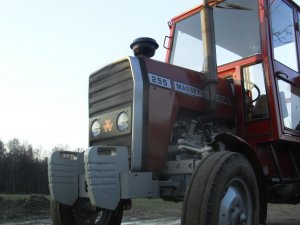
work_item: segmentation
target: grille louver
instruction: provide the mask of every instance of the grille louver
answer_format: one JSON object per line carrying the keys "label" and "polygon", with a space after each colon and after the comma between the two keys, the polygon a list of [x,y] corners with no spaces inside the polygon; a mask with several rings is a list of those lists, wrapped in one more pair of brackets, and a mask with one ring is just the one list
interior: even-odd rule
{"label": "grille louver", "polygon": [[89,83],[89,116],[90,118],[101,113],[112,111],[125,106],[129,106],[132,104],[133,94],[133,82],[130,64],[128,60],[124,60],[115,64],[110,65],[96,72],[90,76]]}

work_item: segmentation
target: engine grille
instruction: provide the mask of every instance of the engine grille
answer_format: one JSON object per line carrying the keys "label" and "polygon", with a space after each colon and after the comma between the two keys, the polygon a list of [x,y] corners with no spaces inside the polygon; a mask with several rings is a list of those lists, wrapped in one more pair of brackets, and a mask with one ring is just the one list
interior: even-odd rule
{"label": "engine grille", "polygon": [[100,114],[118,109],[122,107],[131,106],[133,98],[133,82],[131,69],[130,64],[128,60],[123,61],[109,65],[96,72],[90,76],[89,83],[89,118]]}

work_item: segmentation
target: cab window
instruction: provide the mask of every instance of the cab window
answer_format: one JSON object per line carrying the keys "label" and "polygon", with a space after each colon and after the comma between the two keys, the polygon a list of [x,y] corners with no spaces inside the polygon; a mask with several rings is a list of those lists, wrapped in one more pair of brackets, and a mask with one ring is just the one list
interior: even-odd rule
{"label": "cab window", "polygon": [[244,100],[246,108],[246,116],[248,121],[268,118],[269,116],[268,98],[267,97],[265,81],[264,70],[262,63],[253,65],[244,67],[242,71],[243,75],[243,80]]}
{"label": "cab window", "polygon": [[281,115],[283,122],[285,128],[295,130],[299,132],[300,132],[300,88],[297,87],[285,81],[279,79],[278,81],[279,93],[280,106],[281,110]]}
{"label": "cab window", "polygon": [[[218,6],[214,8],[214,20],[216,43],[217,62],[218,66],[242,59],[254,55],[259,54],[261,50],[259,20],[258,8],[257,1],[241,0],[228,0],[220,3]],[[176,65],[198,71],[202,71],[204,58],[203,55],[203,45],[201,31],[201,21],[200,14],[198,13],[176,23],[174,32],[171,52],[170,63]]]}
{"label": "cab window", "polygon": [[275,0],[270,2],[271,6],[271,19],[272,35],[273,49],[274,59],[295,71],[299,72],[298,65],[296,41],[296,36],[294,18],[293,9],[282,0]]}

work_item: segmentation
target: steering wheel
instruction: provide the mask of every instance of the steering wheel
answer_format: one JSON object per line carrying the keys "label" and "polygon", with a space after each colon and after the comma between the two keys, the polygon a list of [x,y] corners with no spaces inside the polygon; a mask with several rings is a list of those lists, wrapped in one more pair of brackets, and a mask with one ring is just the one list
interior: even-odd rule
{"label": "steering wheel", "polygon": [[[250,100],[250,103],[252,103],[258,100],[261,94],[260,91],[259,87],[254,83],[250,81],[244,80],[244,85],[244,89],[247,93],[247,91],[251,91],[251,93],[253,89],[256,89],[257,93],[257,97],[254,99],[253,99],[248,96]],[[247,90],[246,87],[247,86]],[[248,84],[246,85],[245,84]]]}

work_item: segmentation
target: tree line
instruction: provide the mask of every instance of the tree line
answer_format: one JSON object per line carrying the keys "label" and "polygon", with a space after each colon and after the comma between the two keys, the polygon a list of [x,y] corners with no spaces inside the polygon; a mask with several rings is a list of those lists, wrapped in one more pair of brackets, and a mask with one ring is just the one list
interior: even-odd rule
{"label": "tree line", "polygon": [[[0,139],[0,193],[8,193],[15,194],[13,193],[24,194],[30,194],[34,193],[45,194],[49,194],[48,181],[48,175],[47,171],[48,167],[47,162],[48,161],[47,157],[41,157],[41,149],[37,148],[38,149],[33,148],[30,144],[26,143],[22,143],[17,139],[12,139],[5,144]],[[67,146],[57,146],[52,149],[52,151],[57,151],[68,150]],[[81,149],[76,149],[76,151],[81,151]]]}

